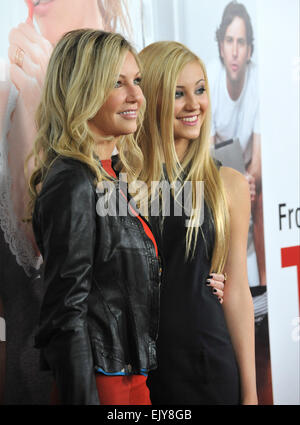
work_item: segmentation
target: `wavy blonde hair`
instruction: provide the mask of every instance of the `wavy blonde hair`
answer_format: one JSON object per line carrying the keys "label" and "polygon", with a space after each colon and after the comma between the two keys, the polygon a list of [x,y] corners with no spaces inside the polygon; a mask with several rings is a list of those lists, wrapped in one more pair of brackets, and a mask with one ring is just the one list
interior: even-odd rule
{"label": "wavy blonde hair", "polygon": [[149,194],[152,181],[160,181],[164,179],[163,162],[164,157],[167,176],[170,182],[181,180],[185,173],[182,183],[192,181],[192,207],[197,214],[190,218],[186,234],[186,259],[194,256],[199,229],[195,223],[199,223],[201,213],[196,193],[196,182],[204,181],[204,198],[212,213],[215,226],[215,241],[212,260],[212,270],[216,272],[223,271],[228,252],[229,236],[229,218],[228,207],[225,192],[218,169],[210,153],[210,130],[211,110],[209,106],[198,138],[190,142],[188,149],[182,162],[178,159],[175,148],[173,126],[174,128],[174,112],[176,85],[180,73],[187,64],[195,61],[200,64],[204,74],[206,91],[209,97],[209,90],[206,70],[202,61],[185,46],[177,42],[162,41],[151,44],[145,48],[139,53],[139,57],[146,72],[143,76],[141,85],[147,104],[143,127],[138,139],[144,156],[147,160],[140,178],[147,182]]}
{"label": "wavy blonde hair", "polygon": [[[89,127],[88,123],[96,114],[105,102],[116,83],[127,52],[131,52],[139,65],[139,60],[135,51],[125,38],[119,34],[86,29],[70,31],[60,40],[54,49],[49,62],[40,103],[36,115],[37,134],[33,149],[27,160],[26,165],[29,169],[28,163],[33,157],[34,163],[34,169],[29,180],[29,217],[31,217],[38,191],[45,178],[50,167],[59,156],[69,157],[85,163],[91,170],[95,177],[95,184],[110,177],[99,164],[99,158],[96,157],[94,136]],[[133,135],[126,135],[118,138],[117,145],[120,159],[118,165],[119,170],[127,174],[128,181],[135,180],[142,169],[143,163],[143,155]],[[139,111],[138,121],[139,127],[143,119],[144,106]]]}

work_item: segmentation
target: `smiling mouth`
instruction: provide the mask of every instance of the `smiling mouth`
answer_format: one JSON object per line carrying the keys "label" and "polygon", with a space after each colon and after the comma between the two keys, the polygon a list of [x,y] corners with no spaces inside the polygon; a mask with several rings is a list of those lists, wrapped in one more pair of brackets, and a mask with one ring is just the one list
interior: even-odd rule
{"label": "smiling mouth", "polygon": [[119,111],[119,116],[120,114],[123,118],[130,119],[136,119],[137,117],[137,109],[135,110],[128,110],[120,112]]}
{"label": "smiling mouth", "polygon": [[183,124],[189,125],[193,125],[197,123],[198,121],[199,115],[193,115],[195,116],[181,117],[176,118],[184,123]]}

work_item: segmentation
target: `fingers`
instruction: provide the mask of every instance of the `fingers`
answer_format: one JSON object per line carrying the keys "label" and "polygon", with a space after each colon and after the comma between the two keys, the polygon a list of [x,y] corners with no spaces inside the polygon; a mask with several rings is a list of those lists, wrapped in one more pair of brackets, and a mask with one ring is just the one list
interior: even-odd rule
{"label": "fingers", "polygon": [[[39,67],[43,74],[45,74],[49,59],[52,51],[52,47],[48,40],[47,40],[38,33],[33,26],[27,23],[23,23],[14,28],[10,31],[9,36],[10,49],[9,56],[11,63],[16,63],[16,58],[15,54],[17,49],[21,49],[24,53],[24,63],[28,68],[28,64],[31,64],[30,69],[34,65],[39,66]],[[29,75],[33,76],[31,71]]]}
{"label": "fingers", "polygon": [[[38,77],[40,73],[40,67],[29,58],[29,57],[24,50],[22,65],[18,67],[24,71],[27,75],[34,78],[38,78]],[[19,47],[11,44],[9,47],[8,52],[9,59],[11,63],[12,64],[16,64],[16,58]]]}
{"label": "fingers", "polygon": [[206,282],[207,286],[210,286],[218,290],[219,290],[223,291],[224,289],[224,283],[222,282],[211,279],[207,279]]}
{"label": "fingers", "polygon": [[[222,280],[224,280],[224,276],[223,275],[211,274],[206,281],[206,285],[212,288],[212,292],[218,299],[221,304],[223,303],[224,291],[224,284]],[[212,276],[217,276],[218,278],[218,280],[212,279]]]}
{"label": "fingers", "polygon": [[225,278],[225,276],[224,275],[220,273],[220,274],[215,273],[211,273],[208,278],[210,278],[216,281],[223,282],[224,282]]}
{"label": "fingers", "polygon": [[36,80],[36,79],[28,77],[24,71],[18,66],[13,63],[10,67],[10,74],[11,80],[17,89],[20,93],[20,95],[23,99],[26,109],[27,113],[31,112],[34,113],[38,104],[40,97],[41,89]]}
{"label": "fingers", "polygon": [[245,175],[246,180],[247,179],[249,186],[250,195],[251,201],[254,201],[256,196],[256,189],[255,178],[251,174],[247,173]]}
{"label": "fingers", "polygon": [[16,27],[12,28],[9,34],[9,43],[15,43],[19,44],[21,43],[25,43],[24,47],[28,47],[28,43],[33,43],[38,45],[44,50],[48,50],[50,44],[48,40],[47,40],[40,34],[36,30],[34,26],[30,23],[26,22],[27,23],[21,23]]}

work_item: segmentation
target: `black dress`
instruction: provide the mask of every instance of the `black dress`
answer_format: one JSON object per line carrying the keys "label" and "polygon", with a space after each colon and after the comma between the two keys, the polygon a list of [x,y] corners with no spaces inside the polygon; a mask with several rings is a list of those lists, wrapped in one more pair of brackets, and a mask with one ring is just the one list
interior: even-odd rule
{"label": "black dress", "polygon": [[164,263],[164,276],[161,288],[161,307],[159,333],[157,345],[158,361],[158,368],[149,374],[147,384],[150,390],[152,404],[240,404],[240,385],[238,369],[229,333],[226,324],[222,306],[212,291],[212,287],[206,286],[206,280],[210,272],[212,253],[214,241],[214,225],[210,211],[205,204],[203,228],[199,231],[194,259],[184,262],[186,233],[185,222],[186,218],[184,214],[180,217],[174,215],[174,201],[171,195],[170,216],[164,218],[162,230],[159,225],[159,219],[152,217],[151,222],[156,240],[160,241]]}

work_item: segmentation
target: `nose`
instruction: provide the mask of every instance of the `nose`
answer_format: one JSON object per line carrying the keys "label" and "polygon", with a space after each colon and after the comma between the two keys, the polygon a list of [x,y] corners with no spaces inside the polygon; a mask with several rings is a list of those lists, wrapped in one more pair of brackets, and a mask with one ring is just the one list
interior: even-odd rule
{"label": "nose", "polygon": [[143,94],[141,89],[140,86],[133,84],[131,84],[131,85],[127,87],[127,92],[126,101],[129,103],[139,103],[144,99]]}
{"label": "nose", "polygon": [[191,94],[192,95],[187,96],[186,102],[185,109],[189,111],[195,111],[199,106],[199,100],[196,96]]}
{"label": "nose", "polygon": [[237,41],[234,41],[233,44],[233,48],[232,53],[234,57],[237,57],[238,53],[238,46]]}

